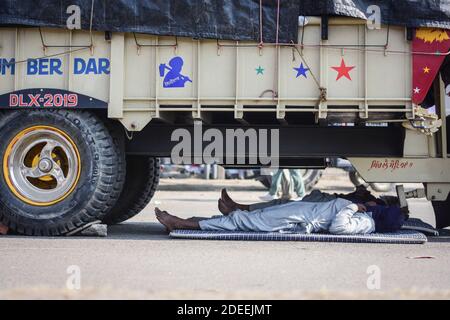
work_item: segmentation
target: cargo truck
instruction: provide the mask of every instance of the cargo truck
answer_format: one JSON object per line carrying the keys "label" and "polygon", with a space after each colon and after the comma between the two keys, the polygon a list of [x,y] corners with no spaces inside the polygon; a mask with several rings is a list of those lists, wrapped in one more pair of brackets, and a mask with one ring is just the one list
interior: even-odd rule
{"label": "cargo truck", "polygon": [[[193,134],[199,124],[204,132],[212,128],[223,133],[231,129],[279,130],[279,163],[280,167],[323,168],[330,157],[347,158],[367,183],[424,183],[423,193],[434,205],[438,227],[450,226],[450,161],[448,157],[448,118],[445,111],[445,87],[437,70],[421,69],[425,74],[434,72],[432,90],[414,87],[414,57],[445,57],[447,53],[414,52],[413,43],[419,34],[428,43],[448,41],[447,31],[440,29],[412,30],[405,27],[384,25],[376,29],[369,29],[364,20],[341,17],[306,17],[299,26],[297,42],[289,43],[203,39],[174,36],[160,36],[128,32],[110,32],[42,27],[5,26],[0,28],[0,161],[0,222],[18,233],[29,235],[64,235],[96,220],[111,224],[122,222],[137,214],[147,205],[154,194],[159,180],[159,157],[169,157],[178,142],[173,139],[173,132],[180,128]],[[430,94],[436,110],[433,114],[415,102],[414,94]],[[202,152],[209,142],[204,139],[199,150],[193,147],[192,159],[202,159]],[[248,159],[251,155],[248,146],[235,153],[229,157]],[[256,166],[246,161],[238,166]],[[246,141],[235,141],[236,146]]]}

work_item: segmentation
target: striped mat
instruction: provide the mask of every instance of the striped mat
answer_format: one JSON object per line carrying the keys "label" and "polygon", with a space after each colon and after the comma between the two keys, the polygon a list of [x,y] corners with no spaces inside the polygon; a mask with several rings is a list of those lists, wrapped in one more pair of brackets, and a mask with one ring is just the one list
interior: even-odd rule
{"label": "striped mat", "polygon": [[381,243],[404,244],[422,244],[427,242],[427,238],[423,233],[412,230],[403,230],[393,233],[379,234],[379,233],[360,235],[337,235],[322,233],[307,234],[303,233],[289,233],[271,232],[273,233],[257,232],[227,231],[211,231],[189,230],[175,230],[170,233],[171,238],[184,239],[211,240],[258,241],[294,241],[317,242],[329,242],[352,243]]}

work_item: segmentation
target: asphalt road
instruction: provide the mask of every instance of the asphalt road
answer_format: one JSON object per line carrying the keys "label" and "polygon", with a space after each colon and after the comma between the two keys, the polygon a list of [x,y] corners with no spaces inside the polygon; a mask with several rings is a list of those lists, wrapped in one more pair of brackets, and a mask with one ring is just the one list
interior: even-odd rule
{"label": "asphalt road", "polygon": [[[177,299],[200,298],[260,298],[265,299],[288,298],[450,298],[450,238],[444,237],[429,240],[428,244],[420,245],[350,244],[330,243],[203,241],[169,239],[162,226],[157,223],[153,215],[155,205],[184,217],[191,216],[206,216],[217,213],[216,204],[220,188],[226,185],[236,199],[249,203],[257,200],[265,191],[256,181],[245,181],[163,180],[160,189],[151,203],[142,214],[129,222],[109,228],[108,238],[35,238],[8,236],[0,238],[0,299],[11,298],[59,298],[63,299],[92,298],[172,298]],[[321,181],[318,187],[326,191],[351,191],[351,185],[344,175],[332,169]],[[430,203],[424,200],[411,200],[410,205],[413,215],[433,224],[434,220]]]}

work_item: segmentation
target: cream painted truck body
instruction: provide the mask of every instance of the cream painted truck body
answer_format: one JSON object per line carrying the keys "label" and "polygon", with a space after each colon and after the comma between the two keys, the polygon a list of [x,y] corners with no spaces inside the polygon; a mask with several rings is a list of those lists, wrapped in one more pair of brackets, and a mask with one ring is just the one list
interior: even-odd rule
{"label": "cream painted truck body", "polygon": [[[356,111],[361,119],[375,118],[378,113],[400,113],[406,118],[414,118],[414,110],[411,101],[411,44],[405,38],[405,28],[395,27],[371,30],[357,20],[337,19],[330,21],[329,41],[321,40],[320,20],[312,19],[300,34],[304,47],[265,45],[259,48],[257,43],[239,43],[227,41],[201,40],[133,34],[113,33],[110,40],[106,40],[104,33],[37,28],[2,28],[0,35],[1,57],[5,63],[15,58],[14,76],[7,67],[1,77],[0,94],[32,88],[51,88],[71,91],[104,101],[108,104],[108,117],[120,119],[130,131],[139,131],[154,118],[160,117],[162,112],[188,111],[193,113],[194,118],[200,118],[208,112],[232,112],[235,118],[241,118],[249,106],[253,112],[269,113],[282,120],[287,113],[314,113],[319,119],[326,118],[329,114],[352,113]],[[192,80],[181,88],[163,88],[164,78],[160,76],[159,65],[169,63],[174,56],[182,57],[184,62],[182,72]],[[336,82],[337,72],[331,68],[340,65],[342,61],[355,68],[350,72],[351,80],[343,78]],[[297,77],[294,69],[302,65],[309,69],[306,74]],[[48,58],[34,68],[27,59]],[[318,87],[326,88],[326,101],[320,102],[321,92]],[[102,68],[102,63],[108,63],[108,71]],[[321,47],[326,42],[327,47]]]}

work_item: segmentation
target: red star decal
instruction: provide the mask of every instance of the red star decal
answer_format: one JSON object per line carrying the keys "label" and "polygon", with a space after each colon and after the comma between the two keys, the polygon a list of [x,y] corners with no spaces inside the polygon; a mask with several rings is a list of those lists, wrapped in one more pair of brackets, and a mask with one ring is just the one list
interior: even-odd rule
{"label": "red star decal", "polygon": [[341,65],[337,67],[330,67],[333,69],[338,72],[338,74],[336,80],[337,82],[340,78],[345,77],[350,80],[352,80],[350,76],[349,72],[355,68],[355,66],[346,66],[344,59],[341,60]]}

